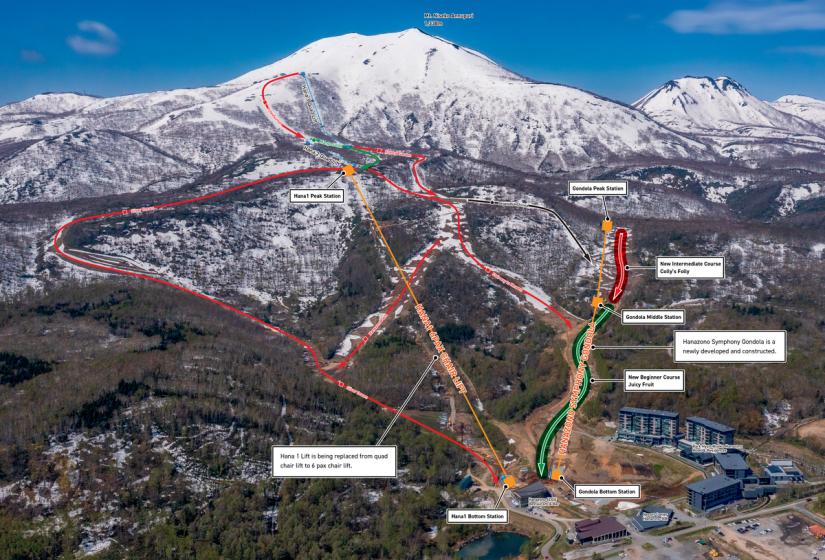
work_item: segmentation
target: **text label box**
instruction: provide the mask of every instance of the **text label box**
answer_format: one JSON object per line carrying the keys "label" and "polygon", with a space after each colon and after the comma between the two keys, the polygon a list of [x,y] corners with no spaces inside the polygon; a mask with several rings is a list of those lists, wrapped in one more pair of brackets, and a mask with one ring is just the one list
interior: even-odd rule
{"label": "text label box", "polygon": [[574,487],[574,494],[576,499],[593,499],[610,498],[639,499],[641,496],[641,486],[637,484],[576,484]]}
{"label": "text label box", "polygon": [[568,182],[568,196],[626,196],[628,193],[628,181],[589,181],[572,180]]}
{"label": "text label box", "polygon": [[685,370],[681,369],[624,369],[624,388],[625,392],[685,392]]}
{"label": "text label box", "polygon": [[447,524],[507,524],[509,521],[509,511],[505,509],[447,509]]}
{"label": "text label box", "polygon": [[674,330],[674,362],[679,363],[701,362],[710,363],[785,363],[787,351],[787,331],[782,330],[772,331],[704,331]]}
{"label": "text label box", "polygon": [[395,478],[397,474],[397,446],[367,446],[347,445],[333,446],[310,445],[306,446],[272,446],[273,476],[279,478]]}
{"label": "text label box", "polygon": [[683,325],[686,321],[686,310],[682,309],[623,309],[621,312],[621,321],[623,325]]}
{"label": "text label box", "polygon": [[289,189],[289,201],[292,203],[318,204],[319,203],[344,203],[344,189],[320,189]]}

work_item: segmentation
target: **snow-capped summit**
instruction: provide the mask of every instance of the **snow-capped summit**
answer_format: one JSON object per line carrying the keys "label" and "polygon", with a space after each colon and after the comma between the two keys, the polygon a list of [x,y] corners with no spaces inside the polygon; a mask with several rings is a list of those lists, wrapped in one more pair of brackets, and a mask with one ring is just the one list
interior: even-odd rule
{"label": "snow-capped summit", "polygon": [[794,134],[821,134],[813,124],[777,109],[770,104],[755,97],[743,86],[735,80],[726,76],[714,78],[689,76],[667,82],[632,104],[659,122],[679,131],[701,133],[736,130],[745,127],[756,127],[782,130]]}
{"label": "snow-capped summit", "polygon": [[786,95],[778,99],[772,103],[773,107],[782,111],[802,118],[820,126],[825,128],[825,101],[806,96],[796,95]]}
{"label": "snow-capped summit", "polygon": [[[326,127],[337,136],[388,145],[439,148],[520,168],[550,170],[591,168],[595,161],[626,161],[630,158],[707,157],[705,145],[668,130],[632,108],[569,86],[533,82],[500,66],[482,54],[413,28],[400,32],[369,36],[350,34],[318,40],[275,63],[231,80],[228,85],[255,84],[283,73],[305,71],[317,92]],[[287,85],[271,89],[272,101],[288,111],[300,98]]]}
{"label": "snow-capped summit", "polygon": [[300,70],[319,75],[326,79],[346,85],[357,85],[365,89],[372,82],[377,88],[388,82],[406,90],[424,86],[469,79],[474,82],[481,80],[522,79],[480,53],[426,33],[416,28],[411,28],[400,32],[371,35],[352,33],[318,40],[274,63],[252,71],[232,80],[228,84],[248,84],[268,79],[281,73],[288,73]]}

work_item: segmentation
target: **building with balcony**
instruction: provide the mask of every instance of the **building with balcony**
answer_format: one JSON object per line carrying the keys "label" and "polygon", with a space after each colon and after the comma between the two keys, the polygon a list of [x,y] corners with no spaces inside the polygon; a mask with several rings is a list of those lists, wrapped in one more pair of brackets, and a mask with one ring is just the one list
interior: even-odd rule
{"label": "building with balcony", "polygon": [[733,443],[735,431],[732,427],[710,420],[696,416],[686,418],[685,440],[689,442],[705,445],[727,445]]}
{"label": "building with balcony", "polygon": [[622,407],[619,412],[618,426],[616,436],[616,440],[645,445],[667,445],[676,446],[679,435],[679,417],[678,413],[668,411],[628,407]]}

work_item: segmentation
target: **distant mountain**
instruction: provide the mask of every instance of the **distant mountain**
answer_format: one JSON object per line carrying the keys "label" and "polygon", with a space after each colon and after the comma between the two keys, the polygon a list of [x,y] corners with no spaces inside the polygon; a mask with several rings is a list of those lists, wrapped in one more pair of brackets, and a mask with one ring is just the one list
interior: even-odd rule
{"label": "distant mountain", "polygon": [[815,154],[821,154],[825,147],[825,129],[815,123],[779,109],[773,105],[754,96],[743,86],[733,79],[725,76],[714,78],[689,76],[668,82],[644,96],[632,105],[655,120],[677,131],[695,135],[713,143],[723,155],[734,158],[750,160],[758,164],[760,159]]}
{"label": "distant mountain", "polygon": [[74,93],[46,93],[39,94],[22,101],[13,103],[0,107],[0,116],[8,116],[17,114],[26,115],[36,114],[55,115],[77,111],[99,99],[98,97]]}
{"label": "distant mountain", "polygon": [[786,95],[773,102],[772,106],[786,113],[792,114],[816,124],[821,127],[825,127],[825,101],[809,97],[797,95]]}
{"label": "distant mountain", "polygon": [[748,127],[779,129],[800,134],[821,133],[812,123],[778,110],[769,103],[756,98],[743,86],[731,78],[723,76],[718,78],[702,77],[686,77],[670,81],[638,100],[633,105],[661,123],[675,129],[687,132],[735,131]]}

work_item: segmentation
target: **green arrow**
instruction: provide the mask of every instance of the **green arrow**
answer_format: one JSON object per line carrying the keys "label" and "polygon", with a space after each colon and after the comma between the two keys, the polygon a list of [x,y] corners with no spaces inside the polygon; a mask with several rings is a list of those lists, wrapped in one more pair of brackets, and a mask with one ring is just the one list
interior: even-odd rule
{"label": "green arrow", "polygon": [[[567,416],[569,409],[569,402],[561,409],[548,424],[541,436],[537,446],[536,463],[537,473],[541,479],[547,476],[547,466],[546,462],[548,446],[555,437],[560,427]],[[574,339],[571,349],[574,363],[578,368],[584,341],[589,325],[585,325]],[[574,408],[576,411],[589,393],[591,373],[589,367],[586,363],[580,393]],[[611,316],[611,312],[614,306],[608,303],[597,315],[595,321],[595,330],[599,330],[605,321]]]}

